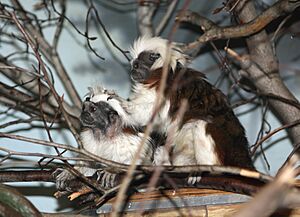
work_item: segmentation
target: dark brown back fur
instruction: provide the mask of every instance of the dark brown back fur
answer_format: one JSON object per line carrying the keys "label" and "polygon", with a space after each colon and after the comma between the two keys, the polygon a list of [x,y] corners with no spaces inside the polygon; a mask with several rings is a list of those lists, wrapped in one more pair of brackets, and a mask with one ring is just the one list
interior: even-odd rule
{"label": "dark brown back fur", "polygon": [[[170,70],[167,81],[167,87],[165,92],[166,97],[170,99],[170,108],[169,113],[171,118],[175,118],[183,98],[188,100],[188,108],[182,120],[182,124],[197,120],[203,120],[207,122],[206,133],[212,136],[216,144],[216,150],[222,165],[243,167],[251,169],[254,169],[248,150],[248,142],[245,134],[244,129],[228,104],[226,96],[223,93],[208,82],[203,74],[192,69],[187,68],[183,68],[174,72]],[[156,69],[145,83],[151,88],[158,88],[161,75],[162,69]]]}

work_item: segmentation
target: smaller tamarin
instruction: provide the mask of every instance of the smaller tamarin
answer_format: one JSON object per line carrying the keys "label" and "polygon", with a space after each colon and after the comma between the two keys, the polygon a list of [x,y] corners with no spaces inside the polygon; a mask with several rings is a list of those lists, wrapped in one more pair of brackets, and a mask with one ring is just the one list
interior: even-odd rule
{"label": "smaller tamarin", "polygon": [[[131,64],[132,92],[128,100],[122,103],[136,124],[142,126],[147,125],[154,111],[154,106],[158,96],[159,85],[162,78],[164,65],[167,65],[167,70],[166,89],[164,93],[165,101],[161,109],[157,112],[156,119],[154,119],[154,129],[160,133],[165,135],[175,137],[170,152],[170,161],[172,165],[219,165],[243,167],[250,169],[254,169],[248,150],[248,143],[244,129],[238,119],[234,114],[228,102],[226,97],[222,92],[207,81],[205,75],[198,71],[187,67],[188,58],[174,43],[170,43],[166,40],[159,37],[141,37],[135,41],[132,47],[131,52],[133,58]],[[188,103],[188,107],[181,121],[176,115],[184,98]],[[166,153],[163,151],[158,151],[155,156],[156,161],[165,158]],[[170,135],[170,128],[175,125],[179,125],[174,135]]]}
{"label": "smaller tamarin", "polygon": [[[131,118],[123,108],[120,102],[120,98],[112,91],[108,91],[100,87],[96,87],[94,88],[90,88],[90,93],[83,103],[80,119],[82,127],[80,135],[83,146],[85,150],[105,159],[124,164],[130,164],[145,134],[141,132],[133,125]],[[102,186],[107,188],[114,187],[115,183],[115,175],[106,171],[100,170],[92,163],[82,162],[74,167],[85,176],[90,176],[97,172],[98,172],[98,178]],[[147,137],[137,164],[147,165],[152,164],[153,150],[153,143],[150,137]],[[67,187],[67,180],[73,179],[74,177],[69,171],[64,170],[56,176],[56,185],[59,190],[65,190]]]}

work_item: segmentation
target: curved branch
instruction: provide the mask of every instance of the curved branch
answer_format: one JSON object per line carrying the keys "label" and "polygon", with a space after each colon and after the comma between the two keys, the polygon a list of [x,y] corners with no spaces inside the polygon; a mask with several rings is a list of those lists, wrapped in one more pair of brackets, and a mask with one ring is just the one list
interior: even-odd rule
{"label": "curved branch", "polygon": [[[9,206],[13,209],[21,215],[19,216],[38,217],[42,217],[42,214],[38,211],[36,207],[34,207],[32,203],[27,200],[24,196],[14,189],[10,187],[0,184],[0,203],[3,204],[3,203]],[[2,217],[2,213],[0,213],[1,215]]]}
{"label": "curved branch", "polygon": [[94,5],[92,1],[91,2],[91,6],[90,4],[89,10],[92,9],[96,17],[92,16],[92,19],[94,19],[95,23],[99,24],[102,29],[103,30],[105,35],[109,41],[113,46],[114,47],[122,53],[125,58],[126,58],[128,62],[130,62],[130,58],[126,54],[130,52],[124,50],[116,44],[109,32],[106,28],[104,24],[101,19],[99,14],[98,11]]}
{"label": "curved branch", "polygon": [[282,130],[293,127],[293,126],[298,125],[300,124],[300,120],[297,120],[291,123],[287,124],[286,124],[270,132],[265,136],[258,141],[257,142],[253,147],[251,151],[251,155],[253,155],[256,151],[259,146],[265,141],[275,134]]}
{"label": "curved branch", "polygon": [[[193,186],[188,186],[186,181],[189,176],[189,173],[181,174],[183,173],[178,172],[170,174],[163,172],[160,176],[158,181],[158,185],[167,188],[173,188],[172,184],[165,181],[166,176],[174,182],[177,188],[189,187],[204,188],[221,190],[250,195],[252,195],[257,192],[259,188],[266,184],[269,181],[246,177],[239,175],[233,175],[229,172],[226,174],[203,174],[200,181]],[[54,182],[55,184],[55,179],[52,174],[54,170],[26,170],[24,171],[0,171],[0,182],[31,182],[35,181],[50,182]],[[81,184],[76,184],[77,180],[73,182],[71,182],[72,188],[78,190],[78,188],[82,186]],[[143,179],[138,185],[147,184],[150,174],[144,174],[148,177]],[[120,183],[123,177],[119,177],[120,179],[117,183]],[[92,179],[92,176],[87,178]],[[90,192],[93,192],[92,188]]]}
{"label": "curved branch", "polygon": [[296,8],[300,6],[300,1],[282,0],[276,3],[268,9],[262,13],[254,19],[244,24],[236,26],[224,27],[220,27],[210,20],[194,12],[188,11],[184,12],[181,17],[177,17],[177,21],[183,22],[187,22],[192,24],[200,26],[205,33],[194,42],[189,44],[184,48],[187,50],[194,48],[201,45],[206,42],[221,39],[237,38],[242,37],[249,36],[260,31],[265,28],[268,24],[277,18],[285,14],[293,12]]}
{"label": "curved branch", "polygon": [[[284,83],[279,73],[278,60],[273,50],[272,45],[265,30],[248,37],[246,41],[250,56],[241,56],[228,52],[228,54],[238,61],[242,69],[240,72],[242,76],[250,80],[257,90],[258,94],[267,96],[271,96],[268,99],[270,107],[272,111],[282,124],[287,124],[299,119],[300,115],[299,102]],[[235,7],[242,23],[249,22],[256,18],[256,10],[252,1],[248,1],[244,4]],[[300,126],[298,125],[291,128],[288,131],[289,136],[293,144],[296,144],[300,143]],[[289,1],[283,0],[278,3],[292,4],[295,6],[300,6],[300,0],[293,1]],[[292,104],[288,103],[290,102],[295,102]],[[284,101],[279,99],[286,99]]]}

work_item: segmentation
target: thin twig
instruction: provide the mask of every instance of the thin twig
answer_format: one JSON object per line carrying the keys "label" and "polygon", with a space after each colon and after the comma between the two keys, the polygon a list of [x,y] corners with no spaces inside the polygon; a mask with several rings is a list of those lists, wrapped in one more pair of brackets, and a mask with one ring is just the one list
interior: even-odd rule
{"label": "thin twig", "polygon": [[11,13],[11,15],[18,28],[22,34],[23,34],[30,46],[32,50],[33,50],[38,61],[46,81],[47,81],[48,84],[50,89],[54,96],[61,109],[63,115],[70,130],[71,131],[80,147],[82,147],[82,144],[78,134],[75,129],[70,119],[69,115],[65,110],[63,106],[63,97],[60,97],[56,91],[48,76],[48,73],[46,69],[43,61],[36,46],[35,45],[31,40],[28,34],[24,28],[19,21],[14,13]]}
{"label": "thin twig", "polygon": [[105,26],[101,20],[99,15],[98,11],[91,2],[91,6],[90,6],[93,10],[96,16],[96,20],[99,25],[100,25],[104,32],[107,37],[113,46],[122,53],[129,63],[130,60],[128,56],[126,55],[130,52],[126,51],[125,51],[118,46],[114,41],[110,35],[110,34],[107,30]]}
{"label": "thin twig", "polygon": [[251,151],[251,155],[253,155],[256,151],[259,146],[265,141],[275,134],[281,131],[282,130],[293,127],[294,126],[299,125],[300,123],[300,119],[297,120],[288,124],[282,125],[284,126],[279,127],[274,130],[270,132],[265,136],[260,139],[260,140],[255,143]]}
{"label": "thin twig", "polygon": [[[37,42],[40,50],[44,56],[50,63],[55,69],[71,100],[77,108],[81,108],[81,100],[63,64],[58,53],[57,52],[45,39],[33,24],[29,23],[26,23],[26,26],[23,27],[25,31],[31,33],[27,35],[30,39],[33,44]],[[30,20],[30,19],[27,15],[28,12],[24,10],[24,9],[18,0],[11,0],[12,3],[18,12],[19,15],[22,20]]]}
{"label": "thin twig", "polygon": [[165,28],[169,21],[176,8],[176,7],[178,4],[178,0],[174,0],[170,2],[167,10],[164,16],[161,20],[157,27],[156,26],[155,32],[155,36],[159,36]]}

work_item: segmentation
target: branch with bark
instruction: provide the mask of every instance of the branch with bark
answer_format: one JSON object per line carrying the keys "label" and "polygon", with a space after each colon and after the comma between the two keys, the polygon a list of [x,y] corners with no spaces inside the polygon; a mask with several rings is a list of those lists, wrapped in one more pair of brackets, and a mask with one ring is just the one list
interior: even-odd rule
{"label": "branch with bark", "polygon": [[191,43],[187,44],[184,48],[184,50],[192,49],[202,45],[207,42],[216,40],[221,39],[227,39],[244,37],[252,35],[263,30],[266,26],[279,17],[285,15],[292,13],[294,10],[300,6],[300,1],[282,0],[276,3],[258,16],[255,15],[254,18],[249,19],[242,22],[244,24],[233,26],[225,27],[221,27],[216,24],[212,21],[202,16],[197,13],[190,11],[184,11],[179,18],[178,16],[176,21],[183,22],[187,22],[201,27],[202,31],[205,33],[198,38],[198,39]]}
{"label": "branch with bark", "polygon": [[157,4],[159,4],[158,2],[150,1],[149,2],[141,0],[137,8],[137,18],[139,34],[142,36],[146,35],[151,36],[155,35],[154,34],[154,31],[152,23],[152,19],[154,15],[157,8]]}
{"label": "branch with bark", "polygon": [[[258,67],[254,70],[250,71],[251,66],[245,70],[241,71],[242,75],[251,80],[259,92],[266,94],[272,94],[299,103],[295,96],[290,91],[284,83],[279,74],[278,61],[274,52],[273,51],[271,42],[268,40],[268,36],[265,30],[264,30],[254,35],[249,37],[246,41],[249,51],[250,58]],[[269,100],[270,106],[273,112],[280,121],[284,124],[291,123],[300,117],[300,109],[280,101],[274,100]],[[256,11],[253,2],[247,2],[241,7],[238,5],[236,9],[239,13],[239,19],[243,22],[248,22],[256,17]],[[293,144],[298,144],[300,141],[300,126],[298,125],[292,128],[288,131]],[[300,5],[300,1],[280,1],[288,4],[292,4],[297,7]]]}
{"label": "branch with bark", "polygon": [[[57,74],[62,81],[66,91],[70,98],[73,104],[79,109],[81,108],[81,100],[73,83],[70,78],[69,74],[66,70],[56,49],[57,42],[54,41],[53,46],[49,44],[39,30],[40,28],[39,26],[35,26],[30,22],[23,26],[25,32],[31,32],[28,34],[28,38],[32,43],[33,47],[38,47],[39,50],[55,70],[56,70]],[[11,2],[15,9],[17,15],[19,15],[21,19],[27,21],[31,20],[27,15],[27,13],[22,6],[18,0],[12,0]],[[61,31],[57,31],[56,40],[59,38],[58,35]],[[57,29],[61,28],[60,24]],[[6,6],[1,6],[4,8]]]}
{"label": "branch with bark", "polygon": [[[239,37],[246,37],[247,46],[249,51],[247,58],[235,58],[239,63],[242,69],[240,72],[241,76],[249,79],[256,89],[254,90],[258,95],[275,96],[280,100],[275,100],[271,97],[267,98],[269,102],[271,109],[278,119],[284,124],[290,124],[300,117],[299,103],[295,96],[287,88],[279,74],[278,61],[273,51],[272,46],[264,29],[270,22],[283,15],[287,15],[291,13],[300,6],[300,1],[280,0],[259,15],[257,15],[253,2],[238,1],[234,8],[242,24],[230,27],[220,27],[210,20],[193,12],[188,11],[177,21],[184,22],[188,22],[200,26],[205,33],[195,41],[185,46],[185,51],[203,44],[203,43],[219,39],[227,39]],[[288,131],[293,144],[298,144],[300,141],[300,126],[296,125]],[[285,102],[290,101],[297,106]]]}

